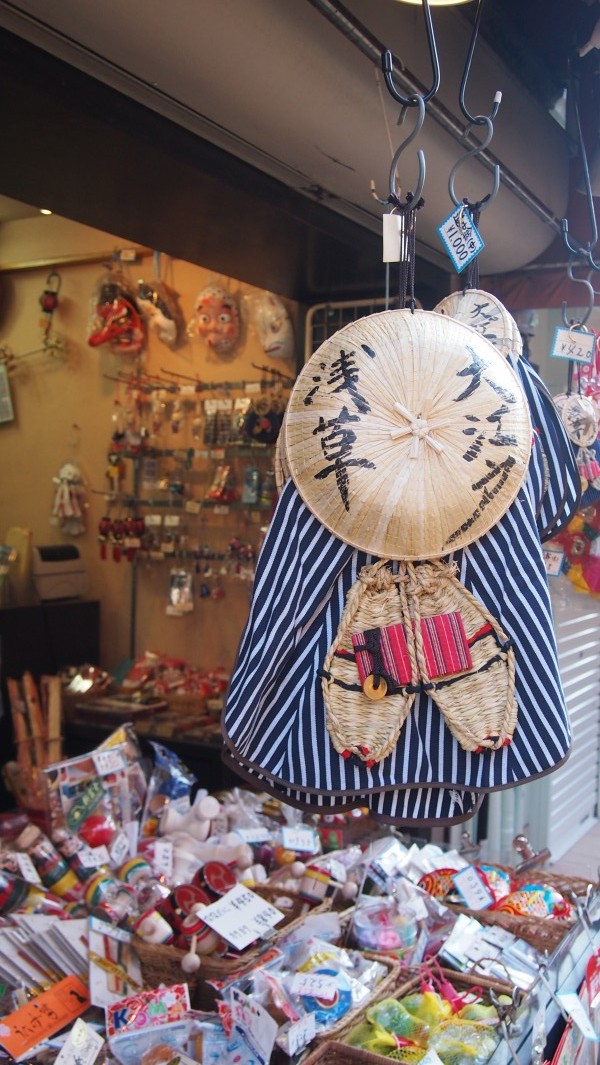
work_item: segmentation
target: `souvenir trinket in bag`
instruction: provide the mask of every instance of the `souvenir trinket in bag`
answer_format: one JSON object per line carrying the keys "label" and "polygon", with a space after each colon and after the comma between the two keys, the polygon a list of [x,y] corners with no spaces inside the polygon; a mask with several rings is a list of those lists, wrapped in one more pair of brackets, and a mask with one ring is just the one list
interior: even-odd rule
{"label": "souvenir trinket in bag", "polygon": [[135,357],[141,354],[145,346],[146,338],[145,325],[138,306],[134,290],[121,271],[114,269],[106,272],[99,280],[92,301],[88,338],[88,344],[94,348],[106,343],[114,353]]}
{"label": "souvenir trinket in bag", "polygon": [[239,343],[241,329],[239,303],[237,296],[227,290],[221,285],[213,283],[206,286],[197,296],[193,315],[187,327],[187,332],[190,337],[200,337],[211,351],[219,355],[229,355]]}
{"label": "souvenir trinket in bag", "polygon": [[185,335],[185,321],[175,292],[160,279],[160,254],[154,253],[155,277],[149,282],[138,280],[136,295],[138,305],[150,331],[154,333],[162,343],[174,350],[181,344]]}
{"label": "souvenir trinket in bag", "polygon": [[294,337],[292,325],[288,311],[281,299],[271,292],[263,292],[254,300],[254,308],[256,325],[262,349],[266,355],[272,358],[292,359],[294,355]]}

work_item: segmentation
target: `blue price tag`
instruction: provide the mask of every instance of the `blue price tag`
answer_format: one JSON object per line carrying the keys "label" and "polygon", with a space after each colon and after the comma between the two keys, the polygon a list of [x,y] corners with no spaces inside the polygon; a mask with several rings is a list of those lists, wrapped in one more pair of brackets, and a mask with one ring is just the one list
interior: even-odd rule
{"label": "blue price tag", "polygon": [[478,255],[485,245],[467,209],[464,205],[453,209],[452,213],[436,228],[438,232],[446,250],[457,272],[462,272]]}
{"label": "blue price tag", "polygon": [[554,358],[564,359],[587,364],[592,363],[596,342],[596,335],[588,330],[564,327],[556,327],[554,333],[550,354]]}

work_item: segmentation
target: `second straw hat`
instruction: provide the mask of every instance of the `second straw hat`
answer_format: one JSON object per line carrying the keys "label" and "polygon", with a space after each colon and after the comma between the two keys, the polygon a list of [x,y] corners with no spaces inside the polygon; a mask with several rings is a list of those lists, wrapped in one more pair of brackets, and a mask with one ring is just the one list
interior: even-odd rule
{"label": "second straw hat", "polygon": [[434,312],[397,310],[372,315],[348,324],[324,342],[305,365],[292,390],[285,421],[285,451],[292,477],[307,506],[325,527],[348,544],[384,558],[413,560],[440,557],[477,539],[500,519],[517,495],[526,474],[531,446],[531,425],[526,401],[516,374],[491,343],[460,322]]}

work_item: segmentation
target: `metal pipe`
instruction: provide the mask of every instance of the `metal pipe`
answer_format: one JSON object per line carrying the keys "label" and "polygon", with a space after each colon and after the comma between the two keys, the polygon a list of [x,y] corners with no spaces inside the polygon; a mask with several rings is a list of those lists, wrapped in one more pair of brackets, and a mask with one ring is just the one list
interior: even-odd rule
{"label": "metal pipe", "polygon": [[[338,0],[307,0],[316,9],[371,61],[379,66],[382,54],[387,48]],[[557,233],[561,233],[561,220],[528,188],[517,177],[498,157],[486,148],[479,157],[480,161],[493,170],[495,166],[500,165],[502,183],[538,217],[555,229]],[[465,143],[464,129],[453,114],[435,97],[428,104],[428,112],[440,127],[464,147]],[[427,88],[404,66],[398,67],[398,62],[395,58],[396,79],[402,83],[408,94],[423,94]]]}

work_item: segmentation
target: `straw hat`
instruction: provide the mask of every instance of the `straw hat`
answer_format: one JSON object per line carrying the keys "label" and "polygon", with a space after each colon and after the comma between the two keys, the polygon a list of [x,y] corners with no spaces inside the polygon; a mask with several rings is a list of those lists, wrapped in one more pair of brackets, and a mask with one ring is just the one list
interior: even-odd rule
{"label": "straw hat", "polygon": [[303,368],[293,388],[286,413],[285,449],[291,475],[304,502],[325,527],[349,544],[384,558],[422,559],[440,557],[479,538],[501,518],[514,499],[526,475],[532,432],[526,400],[516,374],[492,344],[464,324],[431,311],[391,310],[365,317],[342,328],[320,346]]}
{"label": "straw hat", "polygon": [[487,339],[504,355],[515,354],[522,355],[523,342],[517,323],[497,297],[483,290],[477,289],[467,289],[450,294],[437,304],[435,311],[449,316],[468,325]]}

